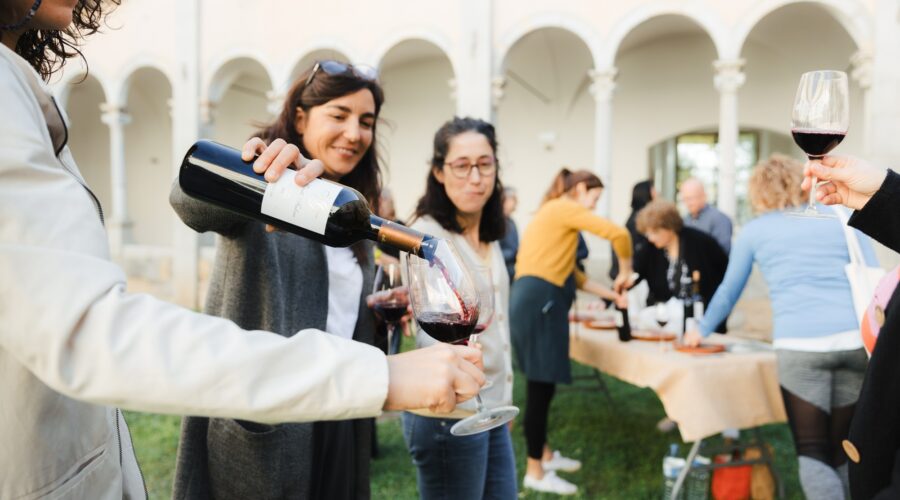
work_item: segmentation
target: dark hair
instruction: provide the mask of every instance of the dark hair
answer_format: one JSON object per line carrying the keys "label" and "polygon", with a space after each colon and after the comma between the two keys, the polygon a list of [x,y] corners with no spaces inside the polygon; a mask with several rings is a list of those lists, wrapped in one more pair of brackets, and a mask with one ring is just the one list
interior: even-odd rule
{"label": "dark hair", "polygon": [[652,196],[653,182],[650,180],[645,180],[634,185],[632,193],[631,205],[632,211],[637,211],[641,209],[651,201],[652,201]]}
{"label": "dark hair", "polygon": [[325,104],[330,101],[366,88],[372,93],[375,103],[375,120],[372,130],[373,138],[369,148],[352,171],[340,179],[341,183],[355,189],[361,193],[372,207],[373,211],[377,211],[379,194],[381,189],[381,172],[377,142],[377,126],[379,113],[384,101],[384,94],[380,85],[375,81],[359,78],[350,71],[339,74],[330,74],[323,70],[318,70],[310,83],[306,85],[314,66],[301,74],[292,86],[286,98],[281,112],[275,121],[255,133],[268,143],[279,137],[297,146],[305,157],[311,157],[303,144],[302,135],[297,132],[295,125],[298,107],[308,114],[311,108]]}
{"label": "dark hair", "polygon": [[[22,33],[17,42],[15,51],[22,57],[46,80],[55,72],[61,69],[69,58],[82,55],[78,46],[85,37],[98,31],[108,14],[110,5],[119,5],[122,0],[79,0],[73,11],[73,23],[64,30],[29,29]],[[26,14],[11,6],[2,11],[3,22],[8,25],[24,19]],[[0,36],[7,36],[6,31],[0,31]]]}
{"label": "dark hair", "polygon": [[581,183],[585,183],[587,189],[603,188],[604,185],[598,176],[587,170],[580,170],[573,172],[564,166],[554,179],[543,200],[544,203],[562,196]]}
{"label": "dark hair", "polygon": [[[446,230],[460,234],[463,230],[457,219],[457,209],[448,196],[444,186],[437,179],[435,172],[443,169],[451,140],[458,135],[468,132],[478,133],[486,138],[496,158],[498,145],[494,126],[485,121],[469,117],[463,118],[455,117],[442,125],[435,134],[429,172],[427,177],[425,194],[418,200],[414,217],[431,216]],[[505,235],[506,227],[502,204],[503,187],[500,179],[498,161],[494,189],[482,210],[479,228],[479,240],[483,242],[492,242],[500,239]]]}

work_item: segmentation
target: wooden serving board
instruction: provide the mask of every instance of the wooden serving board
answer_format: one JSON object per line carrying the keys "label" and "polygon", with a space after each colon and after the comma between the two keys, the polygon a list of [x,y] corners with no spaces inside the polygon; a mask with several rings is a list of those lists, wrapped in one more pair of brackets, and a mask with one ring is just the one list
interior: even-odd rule
{"label": "wooden serving board", "polygon": [[691,354],[711,354],[720,353],[726,351],[725,345],[719,344],[706,344],[702,343],[697,346],[693,347],[682,344],[675,344],[675,348],[677,351]]}
{"label": "wooden serving board", "polygon": [[631,333],[632,339],[644,341],[663,342],[671,341],[675,340],[676,336],[675,334],[667,332],[655,330],[633,330]]}

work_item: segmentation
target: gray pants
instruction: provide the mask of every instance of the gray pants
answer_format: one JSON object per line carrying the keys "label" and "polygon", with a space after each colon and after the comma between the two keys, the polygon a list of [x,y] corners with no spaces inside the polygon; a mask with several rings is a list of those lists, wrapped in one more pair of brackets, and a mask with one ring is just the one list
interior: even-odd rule
{"label": "gray pants", "polygon": [[857,400],[862,386],[867,363],[867,357],[863,348],[850,351],[814,352],[784,350],[780,349],[776,351],[778,363],[779,384],[795,395],[816,406],[826,413],[830,413],[831,408],[842,407],[854,404]]}

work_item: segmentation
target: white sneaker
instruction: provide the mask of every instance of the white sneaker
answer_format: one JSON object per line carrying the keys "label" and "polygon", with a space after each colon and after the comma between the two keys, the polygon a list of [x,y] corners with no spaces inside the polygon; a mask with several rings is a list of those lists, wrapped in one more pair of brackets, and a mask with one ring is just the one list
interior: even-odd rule
{"label": "white sneaker", "polygon": [[532,477],[526,474],[524,478],[524,488],[541,492],[554,493],[560,495],[574,495],[577,491],[577,487],[573,484],[557,476],[554,471],[545,471],[543,478],[539,480]]}
{"label": "white sneaker", "polygon": [[579,470],[582,465],[580,461],[562,456],[559,451],[554,451],[551,460],[547,461],[542,461],[542,466],[545,471],[555,471],[557,470],[567,472],[574,472]]}

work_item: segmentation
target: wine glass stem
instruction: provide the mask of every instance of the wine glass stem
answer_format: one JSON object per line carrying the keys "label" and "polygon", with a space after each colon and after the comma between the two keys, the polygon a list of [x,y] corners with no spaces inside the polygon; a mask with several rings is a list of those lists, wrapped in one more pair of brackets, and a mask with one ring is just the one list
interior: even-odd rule
{"label": "wine glass stem", "polygon": [[393,349],[393,337],[395,334],[395,323],[392,321],[387,322],[387,349],[388,355],[397,354]]}
{"label": "wine glass stem", "polygon": [[811,182],[809,194],[808,206],[807,210],[816,210],[815,205],[816,191],[817,177],[813,176],[811,179]]}
{"label": "wine glass stem", "polygon": [[[476,405],[477,413],[485,413],[486,409],[483,403],[480,395],[480,391],[476,395],[475,399],[476,401]],[[474,333],[470,335],[468,342],[470,346],[476,346],[479,335]]]}

